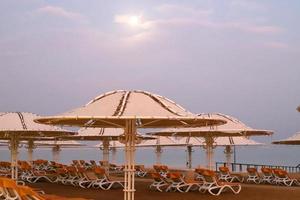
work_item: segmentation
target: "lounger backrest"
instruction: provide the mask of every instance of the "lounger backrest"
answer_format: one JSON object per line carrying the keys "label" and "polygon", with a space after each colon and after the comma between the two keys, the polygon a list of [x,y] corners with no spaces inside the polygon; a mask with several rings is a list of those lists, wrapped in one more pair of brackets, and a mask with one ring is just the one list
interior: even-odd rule
{"label": "lounger backrest", "polygon": [[173,172],[168,174],[168,178],[169,178],[174,182],[182,182],[183,181],[181,173],[177,172]]}
{"label": "lounger backrest", "polygon": [[220,170],[221,174],[229,174],[229,169],[226,167],[219,167],[219,172]]}
{"label": "lounger backrest", "polygon": [[162,178],[159,173],[155,172],[151,173],[150,172],[151,177],[156,181],[159,182],[163,179]]}
{"label": "lounger backrest", "polygon": [[287,171],[280,169],[273,169],[273,172],[276,176],[280,178],[284,178],[288,177],[288,175]]}
{"label": "lounger backrest", "polygon": [[4,192],[12,198],[18,197],[19,195],[16,189],[17,189],[17,185],[15,181],[11,179],[7,178],[1,178],[1,180],[2,184],[1,184],[4,190]]}
{"label": "lounger backrest", "polygon": [[257,175],[257,169],[255,168],[247,168],[247,172],[251,175],[253,175],[251,176]]}
{"label": "lounger backrest", "polygon": [[214,172],[215,171],[210,170],[204,170],[202,174],[205,180],[205,182],[212,183],[212,182],[216,182],[216,176]]}
{"label": "lounger backrest", "polygon": [[94,172],[97,178],[102,179],[103,178],[107,178],[105,173],[105,169],[100,167],[95,167]]}
{"label": "lounger backrest", "polygon": [[18,192],[18,193],[22,199],[23,200],[45,200],[47,199],[41,196],[30,188],[31,187],[23,186],[18,186],[17,190]]}
{"label": "lounger backrest", "polygon": [[261,168],[262,173],[267,176],[272,176],[272,169],[271,168],[267,168],[263,167],[264,168]]}

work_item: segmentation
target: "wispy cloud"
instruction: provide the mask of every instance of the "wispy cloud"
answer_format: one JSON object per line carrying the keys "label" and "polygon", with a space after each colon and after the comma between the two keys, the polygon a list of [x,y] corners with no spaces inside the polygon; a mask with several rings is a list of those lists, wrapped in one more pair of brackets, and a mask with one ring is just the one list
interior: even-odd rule
{"label": "wispy cloud", "polygon": [[87,22],[87,18],[81,14],[76,12],[65,10],[64,8],[56,6],[49,6],[49,5],[37,9],[36,12],[40,14],[47,15],[64,18],[67,19],[75,21],[83,22]]}

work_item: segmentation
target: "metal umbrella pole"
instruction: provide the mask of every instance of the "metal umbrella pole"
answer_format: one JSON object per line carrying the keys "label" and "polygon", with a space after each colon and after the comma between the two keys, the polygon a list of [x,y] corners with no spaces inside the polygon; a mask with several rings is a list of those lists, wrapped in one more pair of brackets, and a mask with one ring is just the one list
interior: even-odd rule
{"label": "metal umbrella pole", "polygon": [[227,167],[229,167],[229,166],[232,161],[232,155],[233,151],[232,150],[231,145],[226,145],[225,147],[224,154],[225,152],[226,162]]}
{"label": "metal umbrella pole", "polygon": [[155,150],[156,158],[156,164],[161,164],[161,156],[163,151],[161,146],[159,145],[157,145]]}
{"label": "metal umbrella pole", "polygon": [[117,154],[117,148],[115,147],[115,143],[113,147],[111,147],[111,149],[112,155],[111,153],[112,156],[111,157],[112,163],[116,163],[117,158],[116,160]]}
{"label": "metal umbrella pole", "polygon": [[188,153],[187,158],[186,167],[190,169],[192,168],[192,154],[193,150],[192,147],[194,146],[190,145],[187,145],[187,155]]}
{"label": "metal umbrella pole", "polygon": [[10,142],[11,158],[11,178],[14,180],[18,180],[18,151],[18,147],[19,143],[17,134],[16,133],[12,133],[11,135]]}
{"label": "metal umbrella pole", "polygon": [[59,156],[61,150],[59,146],[60,145],[57,145],[53,147],[52,150],[52,155],[53,161],[58,162],[59,162],[60,158],[60,154]]}
{"label": "metal umbrella pole", "polygon": [[28,140],[28,147],[27,145],[28,153],[28,161],[31,162],[33,161],[33,149],[35,148],[34,143],[34,141],[32,140]]}
{"label": "metal umbrella pole", "polygon": [[134,200],[135,184],[134,186],[135,180],[135,144],[136,140],[135,140],[137,128],[136,127],[136,121],[131,119],[126,121],[125,134],[125,160],[125,174],[124,178],[125,183],[124,190],[124,200]]}
{"label": "metal umbrella pole", "polygon": [[102,158],[104,162],[104,168],[107,174],[108,172],[109,174],[109,141],[110,140],[106,139],[102,141],[103,149],[103,158]]}
{"label": "metal umbrella pole", "polygon": [[213,170],[214,166],[213,160],[214,154],[214,148],[215,148],[213,144],[214,144],[214,138],[209,136],[207,137],[205,137],[205,143],[204,148],[206,149],[206,153],[207,167],[208,169]]}

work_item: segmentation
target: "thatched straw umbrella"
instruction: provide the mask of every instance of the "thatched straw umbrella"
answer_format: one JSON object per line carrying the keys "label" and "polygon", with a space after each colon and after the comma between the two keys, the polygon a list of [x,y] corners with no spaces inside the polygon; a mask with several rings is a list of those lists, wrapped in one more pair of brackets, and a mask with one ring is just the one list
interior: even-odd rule
{"label": "thatched straw umbrella", "polygon": [[289,145],[300,145],[300,132],[299,132],[294,135],[286,139],[282,140],[280,140],[272,142],[272,144],[276,144]]}
{"label": "thatched straw umbrella", "polygon": [[60,128],[48,125],[42,125],[33,121],[40,116],[31,113],[13,112],[9,112],[7,113],[1,113],[0,118],[0,139],[10,140],[11,160],[12,171],[11,178],[17,180],[18,178],[18,168],[17,164],[18,154],[19,143],[22,138],[47,137],[53,137],[63,135],[67,135],[74,134],[74,132],[66,130],[60,129]]}
{"label": "thatched straw umbrella", "polygon": [[215,146],[215,141],[217,137],[226,137],[230,136],[232,137],[243,136],[266,135],[271,135],[273,131],[264,130],[260,130],[251,128],[238,120],[232,117],[222,114],[217,113],[215,114],[200,114],[199,116],[207,117],[211,117],[215,119],[226,120],[227,122],[226,124],[216,127],[212,127],[206,128],[208,127],[196,128],[171,128],[149,133],[147,134],[154,135],[165,136],[188,137],[203,137],[205,141],[204,142],[204,148],[206,149],[207,165],[208,169],[213,169],[214,166],[212,158],[213,158],[213,150]]}
{"label": "thatched straw umbrella", "polygon": [[48,124],[65,125],[85,127],[112,128],[124,128],[125,156],[125,175],[124,198],[126,200],[130,200],[134,199],[134,193],[135,189],[134,184],[134,179],[135,163],[134,156],[137,128],[153,128],[176,127],[197,127],[223,124],[225,121],[202,116],[197,116],[187,111],[172,101],[161,96],[142,91],[129,91],[119,90],[103,94],[97,97],[84,106],[56,116],[45,117],[37,120],[37,122]]}

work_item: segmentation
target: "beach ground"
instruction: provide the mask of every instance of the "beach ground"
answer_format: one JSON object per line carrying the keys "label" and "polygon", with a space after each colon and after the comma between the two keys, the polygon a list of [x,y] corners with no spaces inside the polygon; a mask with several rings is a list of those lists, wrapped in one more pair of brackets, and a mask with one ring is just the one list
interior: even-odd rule
{"label": "beach ground", "polygon": [[[204,194],[195,191],[186,193],[172,192],[161,192],[153,191],[149,190],[150,180],[136,180],[136,191],[135,195],[137,200],[188,200],[203,199],[207,200],[211,199],[234,200],[287,200],[299,200],[300,196],[300,187],[288,187],[282,186],[262,185],[246,184],[242,184],[242,189],[240,193],[236,195],[229,192],[224,193],[217,197],[213,196],[209,194]],[[62,197],[71,198],[79,198],[99,200],[101,199],[110,200],[119,200],[123,198],[123,189],[114,189],[106,191],[101,190],[97,189],[86,189],[65,185],[56,184],[44,182],[39,182],[41,183],[31,184],[30,186],[44,190],[46,194],[54,195],[58,195]]]}

